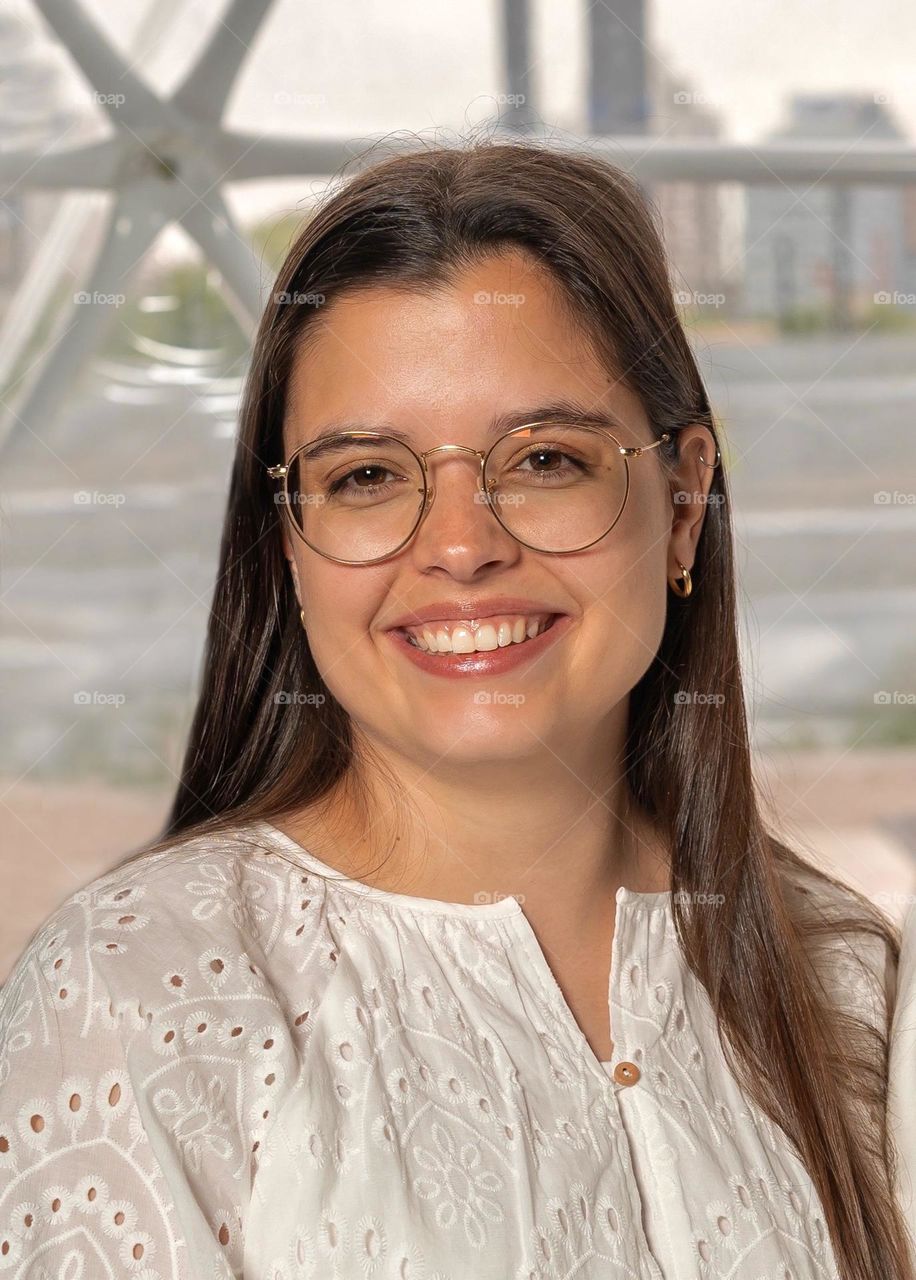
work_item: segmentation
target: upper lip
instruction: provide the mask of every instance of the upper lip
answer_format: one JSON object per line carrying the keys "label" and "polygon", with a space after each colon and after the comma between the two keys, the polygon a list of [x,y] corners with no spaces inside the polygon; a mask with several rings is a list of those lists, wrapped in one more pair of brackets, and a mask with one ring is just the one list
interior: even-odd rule
{"label": "upper lip", "polygon": [[402,614],[389,623],[387,629],[421,626],[429,622],[480,619],[497,615],[561,614],[565,612],[548,603],[519,597],[500,596],[496,597],[447,601],[435,601]]}

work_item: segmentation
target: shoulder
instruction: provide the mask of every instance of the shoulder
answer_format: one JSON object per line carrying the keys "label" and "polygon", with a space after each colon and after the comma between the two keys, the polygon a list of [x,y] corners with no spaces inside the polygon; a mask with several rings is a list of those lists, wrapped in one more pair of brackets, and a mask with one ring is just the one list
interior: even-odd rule
{"label": "shoulder", "polygon": [[17,1071],[28,1074],[39,1053],[53,1052],[63,1072],[69,1063],[102,1058],[97,1046],[106,1042],[113,1057],[149,1037],[152,1025],[166,1010],[248,989],[265,976],[256,962],[268,957],[283,926],[290,876],[241,831],[176,841],[126,861],[73,893],[48,916],[25,948],[0,991],[0,1087]]}
{"label": "shoulder", "polygon": [[[41,1255],[50,1265],[80,1222],[109,1275],[142,1256],[172,1275],[225,1274],[210,1263],[225,1256],[236,1269],[241,1263],[239,1225],[226,1206],[237,1205],[271,1119],[297,1076],[303,1037],[311,1024],[298,1005],[314,982],[296,945],[301,915],[293,915],[296,875],[242,831],[181,841],[129,860],[70,896],[37,931],[0,992],[0,1235],[20,1262]],[[207,1206],[207,1230],[195,1208]]]}
{"label": "shoulder", "polygon": [[[165,971],[205,963],[206,949],[223,945],[237,952],[253,944],[269,951],[288,891],[289,874],[271,860],[262,844],[241,830],[175,841],[157,851],[144,853],[119,865],[73,893],[50,914],[25,948],[7,986],[31,972],[43,978],[59,1012],[63,1013],[79,1002],[86,986],[94,978],[115,990],[136,991],[151,981],[170,983],[173,994],[182,983]],[[214,974],[220,969],[215,962],[210,972]]]}
{"label": "shoulder", "polygon": [[[200,1004],[216,1005],[225,1016],[239,1000],[256,1006],[255,991],[260,991],[262,1007],[284,1007],[294,1020],[302,1011],[292,1005],[318,995],[333,968],[326,955],[334,954],[335,923],[325,908],[325,883],[296,862],[289,849],[259,823],[173,841],[164,847],[132,857],[70,895],[47,919],[32,938],[0,992],[0,1043],[5,1020],[22,1016],[22,1000],[41,1015],[38,1028],[46,1044],[51,1033],[70,1045],[104,1022],[126,1041],[145,1041],[161,1020],[192,1014]],[[162,1034],[176,1031],[171,1022]]]}

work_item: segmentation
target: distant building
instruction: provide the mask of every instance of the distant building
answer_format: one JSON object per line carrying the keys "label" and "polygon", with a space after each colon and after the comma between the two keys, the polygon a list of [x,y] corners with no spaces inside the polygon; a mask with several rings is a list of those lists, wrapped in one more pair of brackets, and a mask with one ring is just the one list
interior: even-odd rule
{"label": "distant building", "polygon": [[645,0],[616,0],[613,6],[598,3],[588,6],[587,17],[589,27],[588,104],[588,131],[594,135],[629,135],[645,133],[651,109],[647,84],[645,14]]}
{"label": "distant building", "polygon": [[[675,289],[698,295],[719,294],[723,286],[722,216],[721,187],[715,183],[683,181],[653,182],[650,193],[660,211],[664,227],[666,245],[674,273]],[[723,133],[719,112],[704,96],[671,77],[658,60],[652,59],[652,133],[670,139],[693,137],[716,138]]]}
{"label": "distant building", "polygon": [[[747,190],[744,309],[748,314],[788,318],[813,310],[840,327],[884,301],[905,305],[916,284],[916,196],[913,188],[896,185],[840,185],[823,181],[814,183],[750,185]],[[788,126],[772,136],[772,140],[842,139],[852,142],[901,139],[901,134],[879,95],[799,95],[792,98]]]}

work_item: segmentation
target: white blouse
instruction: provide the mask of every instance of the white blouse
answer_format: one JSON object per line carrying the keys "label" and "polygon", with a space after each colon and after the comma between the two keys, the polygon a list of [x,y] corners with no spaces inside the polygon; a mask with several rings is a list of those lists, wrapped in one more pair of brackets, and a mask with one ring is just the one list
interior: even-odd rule
{"label": "white blouse", "polygon": [[[342,877],[267,823],[142,857],[72,895],[35,936],[0,994],[0,1275],[71,1280],[301,1280],[605,1280],[822,1279],[838,1276],[818,1196],[783,1134],[741,1093],[724,1059],[705,992],[681,962],[668,895],[618,889],[609,989],[614,1060],[600,1064],[574,1018],[516,897],[475,905],[453,904],[382,891]],[[892,1055],[892,1121],[903,1155],[901,1193],[913,1223],[910,1189],[916,1151],[912,1097],[916,1078],[916,919],[911,911],[900,972],[906,1016]],[[885,959],[875,952],[867,964],[874,981],[843,974],[843,990],[878,1024],[888,1018]]]}

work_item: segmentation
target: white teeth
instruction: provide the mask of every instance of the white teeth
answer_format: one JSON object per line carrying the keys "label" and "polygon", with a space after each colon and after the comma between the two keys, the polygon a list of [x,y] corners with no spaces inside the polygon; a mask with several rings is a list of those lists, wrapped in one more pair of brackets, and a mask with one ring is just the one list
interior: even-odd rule
{"label": "white teeth", "polygon": [[502,618],[498,622],[468,623],[456,623],[438,627],[428,626],[413,632],[405,629],[409,642],[430,653],[466,653],[490,651],[513,644],[523,643],[540,635],[550,624],[555,615],[541,615],[533,617]]}

